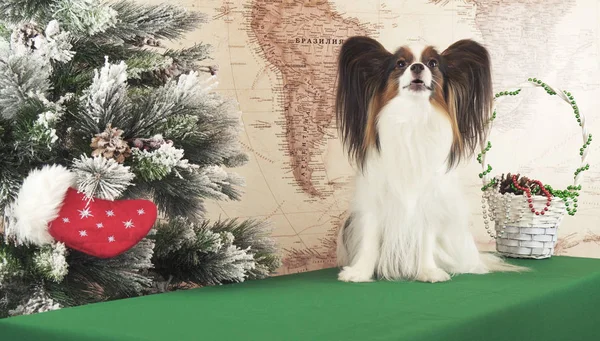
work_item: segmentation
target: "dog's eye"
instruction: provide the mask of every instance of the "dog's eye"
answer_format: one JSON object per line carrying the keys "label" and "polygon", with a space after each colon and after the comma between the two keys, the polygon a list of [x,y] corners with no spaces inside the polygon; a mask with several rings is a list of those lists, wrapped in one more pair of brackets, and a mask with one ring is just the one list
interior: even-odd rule
{"label": "dog's eye", "polygon": [[433,68],[437,67],[438,63],[435,59],[433,59],[429,61],[428,64],[429,67]]}
{"label": "dog's eye", "polygon": [[405,68],[407,65],[406,61],[402,60],[398,60],[396,64],[396,67],[399,68]]}

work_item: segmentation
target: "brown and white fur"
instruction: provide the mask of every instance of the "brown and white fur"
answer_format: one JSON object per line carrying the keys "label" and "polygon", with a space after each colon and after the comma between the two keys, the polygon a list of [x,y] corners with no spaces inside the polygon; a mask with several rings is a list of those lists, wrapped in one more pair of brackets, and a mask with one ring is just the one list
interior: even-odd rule
{"label": "brown and white fur", "polygon": [[336,112],[341,137],[350,157],[357,165],[356,187],[350,216],[339,233],[337,256],[339,265],[343,267],[339,275],[340,281],[363,282],[378,278],[392,280],[416,280],[426,282],[448,281],[452,274],[469,273],[481,274],[493,271],[516,271],[521,269],[505,263],[498,257],[479,253],[469,229],[467,204],[459,187],[455,166],[472,155],[485,133],[485,125],[490,115],[493,98],[490,59],[486,48],[471,40],[459,40],[441,53],[431,46],[404,46],[391,53],[375,40],[365,37],[350,37],[340,50]]}

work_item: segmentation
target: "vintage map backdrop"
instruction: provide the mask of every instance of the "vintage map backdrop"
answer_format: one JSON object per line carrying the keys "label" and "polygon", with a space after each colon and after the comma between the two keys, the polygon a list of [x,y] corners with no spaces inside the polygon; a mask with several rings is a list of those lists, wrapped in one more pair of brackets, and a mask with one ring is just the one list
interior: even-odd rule
{"label": "vintage map backdrop", "polygon": [[[413,40],[434,45],[442,49],[458,39],[473,38],[487,45],[492,56],[495,87],[498,92],[534,76],[573,92],[593,134],[600,137],[600,4],[597,0],[522,0],[518,1],[476,0],[451,1],[437,0],[184,0],[177,2],[191,9],[205,12],[212,20],[187,38],[186,45],[200,41],[214,45],[213,62],[219,66],[220,91],[238,100],[245,128],[241,139],[251,158],[250,163],[237,171],[246,178],[247,185],[243,201],[208,204],[209,217],[253,217],[270,220],[284,256],[281,274],[334,266],[335,231],[343,220],[352,190],[352,170],[342,151],[336,134],[333,107],[336,58],[342,40],[353,35],[369,35],[379,40],[390,50]],[[496,127],[491,138],[494,146],[488,158],[497,172],[520,172],[562,189],[569,184],[577,166],[582,137],[568,105],[539,91],[530,91],[509,100],[499,110]],[[566,218],[561,226],[557,253],[600,258],[600,141],[594,141],[591,150],[590,169],[586,174],[578,215]],[[472,229],[482,249],[493,249],[493,243],[485,234],[481,214],[478,169],[475,161],[460,169],[472,214]],[[142,0],[156,3],[160,0]]]}

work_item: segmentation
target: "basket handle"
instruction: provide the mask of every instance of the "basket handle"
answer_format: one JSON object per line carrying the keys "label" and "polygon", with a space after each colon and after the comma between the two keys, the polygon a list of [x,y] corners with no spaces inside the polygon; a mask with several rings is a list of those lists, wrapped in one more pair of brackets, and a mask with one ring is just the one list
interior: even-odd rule
{"label": "basket handle", "polygon": [[[516,87],[514,92],[502,92],[496,95],[494,99],[493,116],[489,123],[488,133],[491,129],[496,110],[496,105],[509,94],[518,94],[522,88],[534,88],[541,87],[545,89],[549,94],[556,95],[571,106],[577,115],[582,131],[583,142],[584,146],[581,150],[581,162],[579,167],[575,173],[573,185],[576,187],[579,186],[583,178],[583,171],[589,167],[587,160],[590,149],[586,147],[592,139],[587,129],[586,124],[585,116],[578,108],[571,94],[556,87],[551,86],[534,78],[520,84]],[[480,146],[481,150],[480,158],[480,162],[482,166],[482,179],[484,186],[488,185],[491,180],[489,175],[491,167],[486,161],[486,152],[492,147],[489,143],[489,134],[486,134],[486,138],[482,141]]]}

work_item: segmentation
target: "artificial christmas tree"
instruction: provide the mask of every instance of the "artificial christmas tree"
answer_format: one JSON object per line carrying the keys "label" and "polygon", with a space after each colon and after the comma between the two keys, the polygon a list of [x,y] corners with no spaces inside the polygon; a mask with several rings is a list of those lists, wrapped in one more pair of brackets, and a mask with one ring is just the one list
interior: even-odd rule
{"label": "artificial christmas tree", "polygon": [[[244,164],[247,159],[238,142],[241,123],[232,101],[214,92],[216,67],[199,64],[208,59],[209,46],[202,44],[178,50],[165,49],[159,41],[178,39],[204,22],[204,16],[168,4],[151,6],[128,0],[109,2],[86,0],[0,0],[0,181],[0,212],[4,218],[0,230],[0,317],[39,312],[100,301],[141,295],[188,286],[214,285],[267,277],[280,265],[276,249],[264,222],[248,220],[205,221],[203,200],[239,200],[243,179],[228,170]],[[99,219],[100,215],[113,210],[106,207],[112,207],[128,219]],[[40,172],[46,172],[46,180],[27,183]],[[118,241],[117,236],[128,240],[125,244],[112,248]],[[144,203],[144,207],[126,207],[130,203]],[[116,232],[107,234],[109,227]],[[51,206],[51,210],[37,209]]]}

